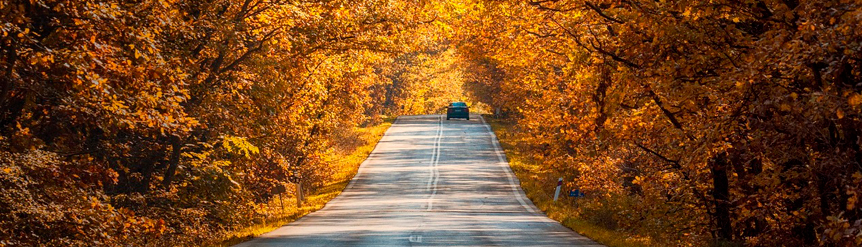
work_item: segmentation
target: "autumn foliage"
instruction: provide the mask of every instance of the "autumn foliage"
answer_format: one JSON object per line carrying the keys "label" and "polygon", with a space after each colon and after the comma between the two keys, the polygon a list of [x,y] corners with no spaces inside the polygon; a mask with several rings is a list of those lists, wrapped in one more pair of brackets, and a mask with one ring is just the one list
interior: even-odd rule
{"label": "autumn foliage", "polygon": [[141,1],[16,0],[0,2],[0,176],[0,245],[186,245],[207,244],[221,232],[253,223],[259,205],[269,201],[287,185],[302,183],[307,191],[326,183],[333,173],[323,156],[338,147],[354,126],[380,122],[382,100],[373,97],[386,94],[388,78],[380,71],[405,51],[419,50],[437,41],[425,39],[426,45],[414,41],[412,30],[429,20],[422,3],[375,1],[354,2],[239,0],[195,1]]}
{"label": "autumn foliage", "polygon": [[522,137],[546,169],[565,175],[569,188],[580,188],[591,196],[579,202],[582,218],[598,217],[595,223],[634,234],[651,236],[670,245],[740,244],[754,246],[857,246],[862,244],[862,209],[858,199],[862,189],[862,50],[862,1],[627,1],[532,0],[504,2],[490,1],[471,3],[459,26],[461,50],[471,62],[473,88],[490,96],[483,100],[518,122]]}
{"label": "autumn foliage", "polygon": [[291,184],[311,189],[333,179],[325,154],[346,145],[344,138],[355,126],[380,122],[381,115],[438,113],[447,101],[469,101],[518,123],[518,134],[547,171],[565,175],[569,187],[585,190],[578,214],[621,232],[662,239],[673,245],[737,244],[755,246],[862,246],[862,43],[862,2],[857,0],[635,1],[592,0],[330,1],[237,0],[191,1],[161,0],[8,0],[0,4],[0,245],[205,245],[219,233],[251,224],[259,207]]}

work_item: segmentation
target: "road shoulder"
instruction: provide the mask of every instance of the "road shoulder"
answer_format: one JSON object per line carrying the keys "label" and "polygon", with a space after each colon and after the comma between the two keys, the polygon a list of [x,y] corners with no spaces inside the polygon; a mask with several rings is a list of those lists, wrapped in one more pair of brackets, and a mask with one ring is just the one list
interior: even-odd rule
{"label": "road shoulder", "polygon": [[555,183],[554,176],[550,176],[539,169],[539,161],[527,157],[527,152],[513,135],[512,131],[515,124],[486,115],[482,116],[494,133],[508,160],[508,164],[516,176],[520,186],[531,203],[549,218],[578,233],[597,242],[611,247],[648,246],[658,246],[647,238],[631,236],[626,233],[603,228],[572,216],[575,209],[570,204],[553,202],[553,187],[546,185]]}

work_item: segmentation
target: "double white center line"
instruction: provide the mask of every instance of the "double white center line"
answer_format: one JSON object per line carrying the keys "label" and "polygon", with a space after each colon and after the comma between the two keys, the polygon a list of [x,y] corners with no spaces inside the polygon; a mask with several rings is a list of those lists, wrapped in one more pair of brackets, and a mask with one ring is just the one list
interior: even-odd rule
{"label": "double white center line", "polygon": [[440,150],[442,135],[442,117],[438,117],[438,122],[437,131],[434,143],[434,147],[432,152],[431,163],[429,167],[430,171],[429,179],[426,186],[426,191],[430,191],[430,195],[428,199],[426,210],[431,211],[433,207],[433,202],[434,198],[437,193],[437,185],[439,180],[438,161],[439,163]]}

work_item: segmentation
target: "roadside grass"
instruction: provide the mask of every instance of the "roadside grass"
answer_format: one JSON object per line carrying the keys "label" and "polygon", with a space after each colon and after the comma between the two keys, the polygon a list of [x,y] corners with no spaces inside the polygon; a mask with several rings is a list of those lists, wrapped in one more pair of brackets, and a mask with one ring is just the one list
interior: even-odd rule
{"label": "roadside grass", "polygon": [[493,117],[489,115],[483,115],[497,136],[513,171],[520,181],[520,185],[530,200],[550,218],[577,232],[582,235],[602,244],[612,247],[640,247],[663,246],[647,237],[636,236],[629,233],[605,228],[575,216],[578,215],[572,199],[566,198],[553,203],[553,194],[559,174],[553,174],[541,168],[541,160],[534,159],[529,153],[530,151],[526,146],[512,131],[514,124]]}
{"label": "roadside grass", "polygon": [[307,193],[301,208],[296,208],[296,199],[291,193],[283,198],[275,197],[261,209],[269,216],[260,222],[250,226],[226,232],[221,239],[216,240],[212,245],[217,246],[231,246],[246,241],[290,223],[310,213],[321,209],[330,201],[339,195],[346,187],[353,176],[357,173],[359,166],[373,150],[387,129],[391,126],[395,118],[385,118],[382,123],[364,127],[355,127],[355,135],[361,142],[345,154],[337,152],[327,154],[326,159],[335,172],[333,180],[322,187]]}

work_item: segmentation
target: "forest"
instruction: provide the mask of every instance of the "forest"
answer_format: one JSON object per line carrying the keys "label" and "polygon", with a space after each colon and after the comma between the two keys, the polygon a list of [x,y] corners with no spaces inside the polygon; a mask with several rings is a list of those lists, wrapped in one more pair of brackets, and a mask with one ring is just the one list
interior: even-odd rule
{"label": "forest", "polygon": [[210,245],[227,232],[253,224],[263,205],[281,196],[296,197],[293,187],[311,191],[334,180],[339,171],[331,164],[333,152],[354,146],[349,138],[358,127],[375,126],[396,115],[438,114],[449,101],[466,101],[476,109],[515,126],[511,132],[545,173],[563,175],[567,188],[578,188],[588,195],[571,214],[624,235],[650,238],[659,246],[862,246],[862,1],[858,0],[516,0],[331,0],[0,0],[0,246]]}

